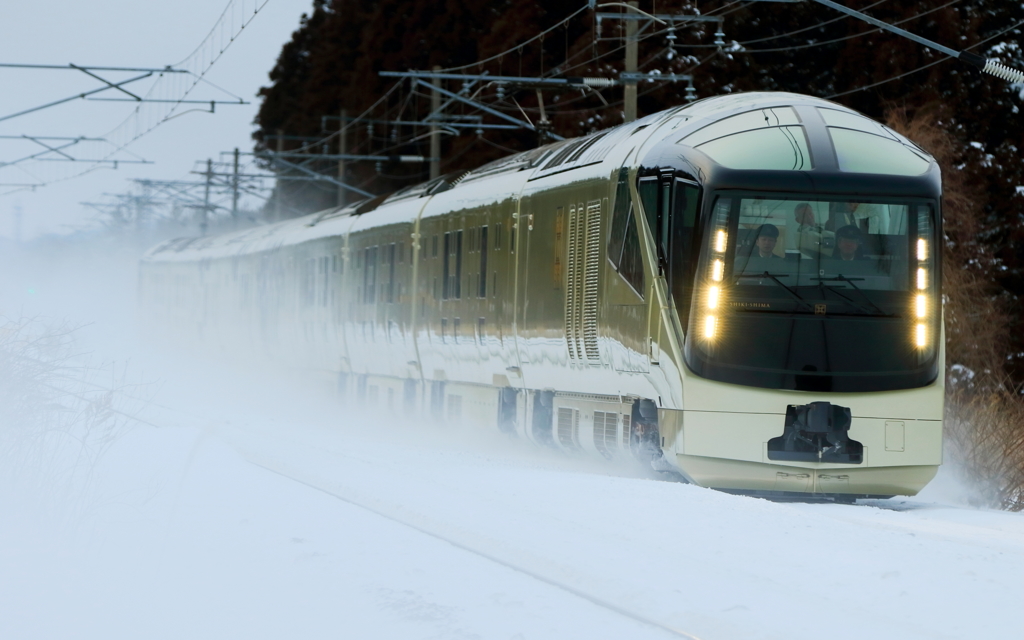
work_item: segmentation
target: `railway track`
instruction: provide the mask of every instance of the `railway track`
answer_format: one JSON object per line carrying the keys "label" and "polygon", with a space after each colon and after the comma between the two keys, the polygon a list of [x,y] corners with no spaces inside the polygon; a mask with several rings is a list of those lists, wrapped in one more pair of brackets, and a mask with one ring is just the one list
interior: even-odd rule
{"label": "railway track", "polygon": [[549,561],[539,558],[532,562],[510,558],[517,553],[507,545],[478,536],[468,531],[446,526],[443,522],[436,521],[394,504],[362,494],[358,490],[292,468],[251,451],[238,450],[247,462],[286,479],[320,492],[422,534],[447,543],[454,547],[526,576],[589,602],[594,605],[639,623],[662,631],[674,637],[690,640],[701,640],[696,636],[665,622],[632,610],[552,576],[550,571],[545,572],[543,566],[551,566]]}

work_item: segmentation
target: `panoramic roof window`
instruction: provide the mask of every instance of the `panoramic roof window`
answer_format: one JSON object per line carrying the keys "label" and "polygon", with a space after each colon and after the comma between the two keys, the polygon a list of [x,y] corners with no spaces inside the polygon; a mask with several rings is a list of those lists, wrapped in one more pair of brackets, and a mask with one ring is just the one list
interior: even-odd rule
{"label": "panoramic roof window", "polygon": [[834,145],[840,169],[845,172],[911,176],[921,175],[928,170],[930,162],[909,147],[890,138],[842,128],[828,127]]}
{"label": "panoramic roof window", "polygon": [[708,125],[682,138],[679,142],[691,146],[696,147],[706,142],[725,136],[747,131],[789,125],[797,125],[801,123],[791,107],[776,107],[751,111],[726,118]]}
{"label": "panoramic roof window", "polygon": [[818,108],[819,112],[828,126],[857,130],[885,137],[894,138],[884,126],[866,117],[857,114],[826,108]]}
{"label": "panoramic roof window", "polygon": [[752,130],[722,137],[701,144],[696,147],[712,158],[715,162],[732,169],[775,170],[811,170],[812,164],[803,126],[784,126]]}

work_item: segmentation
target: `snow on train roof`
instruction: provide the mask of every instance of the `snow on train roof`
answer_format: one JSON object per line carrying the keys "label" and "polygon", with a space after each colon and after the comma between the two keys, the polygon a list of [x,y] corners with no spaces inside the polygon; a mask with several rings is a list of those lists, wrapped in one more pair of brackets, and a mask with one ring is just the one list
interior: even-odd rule
{"label": "snow on train roof", "polygon": [[[426,216],[439,215],[451,207],[501,200],[531,181],[574,170],[581,180],[603,173],[606,161],[620,167],[627,154],[671,139],[706,152],[715,142],[759,128],[785,129],[799,125],[792,106],[816,106],[835,141],[846,137],[845,149],[838,141],[835,147],[841,169],[855,171],[878,171],[880,154],[875,153],[870,166],[864,166],[863,155],[858,156],[856,135],[871,135],[876,144],[890,143],[891,172],[926,171],[932,158],[907,139],[888,128],[846,107],[820,98],[784,92],[753,92],[716,96],[654,114],[586,136],[560,141],[499,159],[468,172],[421,183],[387,196],[373,199],[295,219],[215,237],[177,239],[159,245],[146,254],[144,261],[185,261],[250,254],[365,229],[412,222],[422,213]],[[764,124],[765,113],[776,121]],[[719,158],[733,159],[727,153],[719,152]],[[794,155],[800,163],[800,148]],[[435,206],[424,207],[436,198]],[[507,179],[516,172],[518,180]],[[577,171],[589,167],[592,171]]]}

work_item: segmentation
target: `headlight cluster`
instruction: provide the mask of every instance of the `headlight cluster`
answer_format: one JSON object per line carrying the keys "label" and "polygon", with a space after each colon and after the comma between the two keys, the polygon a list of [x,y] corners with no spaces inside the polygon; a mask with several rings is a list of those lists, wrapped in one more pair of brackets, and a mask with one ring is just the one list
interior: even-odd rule
{"label": "headlight cluster", "polygon": [[706,312],[704,320],[704,338],[713,339],[716,334],[718,326],[718,310],[722,303],[722,289],[725,266],[725,254],[728,243],[728,235],[726,230],[720,228],[715,233],[710,266],[710,280],[706,288],[705,302]]}
{"label": "headlight cluster", "polygon": [[932,227],[930,216],[930,208],[923,206],[918,206],[918,237],[916,243],[916,257],[917,261],[916,278],[916,289],[914,303],[914,313],[916,321],[913,340],[916,347],[923,348],[929,346],[928,323],[930,308],[928,292],[929,283],[933,276],[932,269],[931,248],[929,244]]}

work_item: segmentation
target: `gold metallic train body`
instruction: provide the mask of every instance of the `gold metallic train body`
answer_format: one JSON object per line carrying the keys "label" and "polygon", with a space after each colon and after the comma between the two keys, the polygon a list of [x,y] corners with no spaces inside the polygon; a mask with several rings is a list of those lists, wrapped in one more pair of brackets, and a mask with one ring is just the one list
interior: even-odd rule
{"label": "gold metallic train body", "polygon": [[[441,421],[490,425],[549,446],[607,457],[636,456],[680,473],[699,486],[777,496],[828,496],[840,499],[915,493],[934,476],[942,456],[943,377],[939,374],[886,390],[827,390],[816,373],[779,378],[788,389],[733,382],[693,370],[687,344],[704,326],[703,294],[713,201],[748,175],[759,192],[795,190],[779,180],[802,181],[801,194],[842,191],[842,177],[807,132],[814,169],[777,171],[715,169],[714,145],[703,155],[681,140],[724,119],[788,108],[810,132],[810,109],[845,110],[837,105],[793,94],[743,94],[702,101],[582,138],[558,143],[506,158],[461,176],[450,176],[379,199],[218,237],[176,240],[154,248],[141,262],[141,302],[147,325],[160,334],[197,337],[209,348],[267,354],[283,364],[334,375],[342,392],[382,411],[418,413]],[[861,446],[856,457],[828,459],[826,438],[816,454],[773,452],[769,446],[814,406],[849,408],[848,438]],[[688,193],[696,222],[688,257],[666,240],[661,250],[656,205],[669,211],[674,192]],[[942,371],[941,317],[928,319],[932,353],[917,359]],[[900,176],[861,173],[853,178],[895,194]],[[788,264],[802,265],[791,221],[778,218],[779,242],[796,248]],[[771,306],[787,293],[771,283],[754,293],[769,301],[744,303],[746,307]],[[721,228],[750,235],[744,205],[736,204],[739,220]],[[736,302],[735,323],[759,321]],[[759,135],[792,135],[777,122]],[[719,341],[730,340],[728,318],[722,314]],[[925,156],[931,181],[937,181],[937,167]],[[849,299],[857,297],[848,284],[839,292]],[[836,322],[861,322],[860,318],[836,316]],[[879,322],[903,323],[891,313]],[[888,230],[899,226],[890,212]]]}

